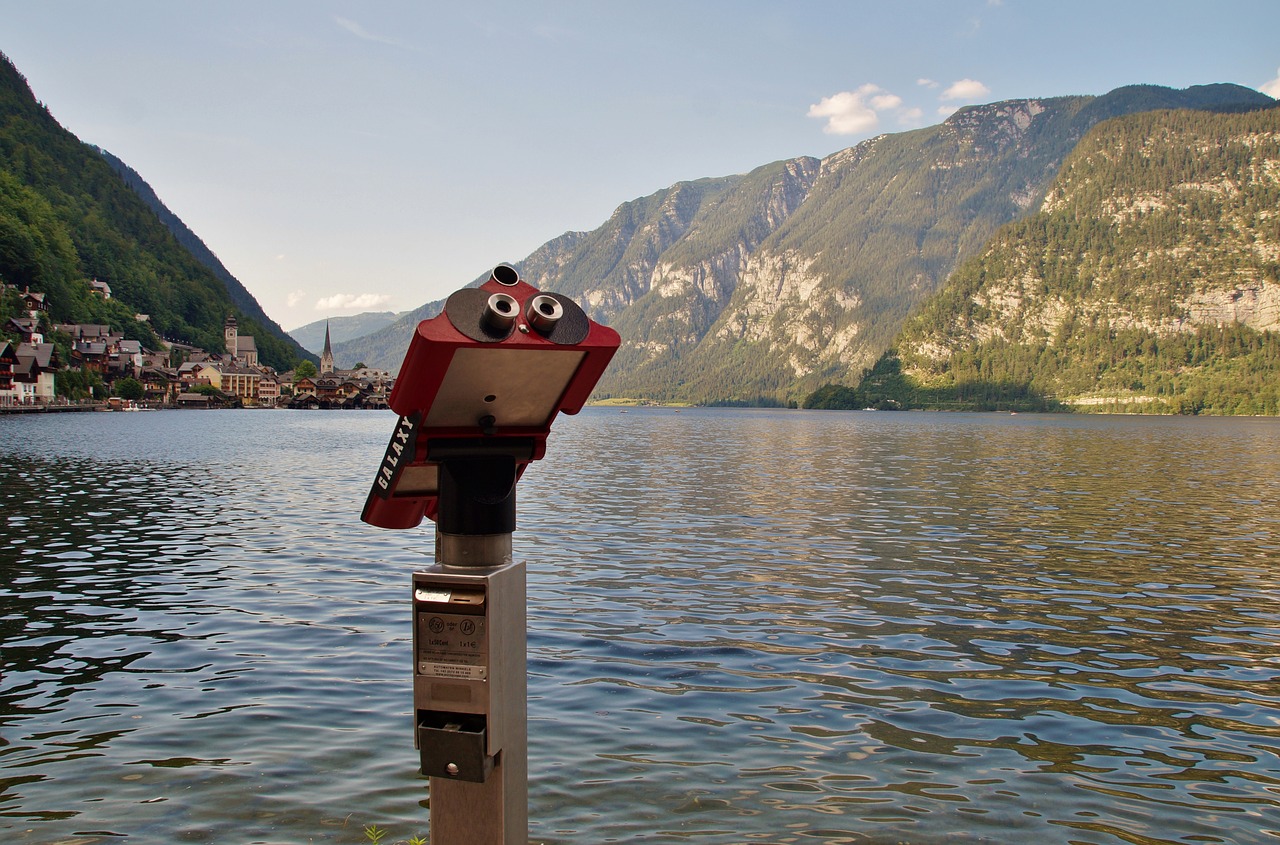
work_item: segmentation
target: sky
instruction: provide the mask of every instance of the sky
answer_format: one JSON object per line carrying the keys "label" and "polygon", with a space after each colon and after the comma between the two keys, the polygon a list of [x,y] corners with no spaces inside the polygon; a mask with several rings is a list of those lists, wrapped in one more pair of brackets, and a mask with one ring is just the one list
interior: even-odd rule
{"label": "sky", "polygon": [[138,171],[285,329],[363,311],[403,311],[446,296],[501,261],[517,262],[564,231],[596,229],[622,203],[682,181],[741,173],[781,159],[829,155],[875,135],[937,124],[964,104],[1106,92],[1122,85],[1148,83],[1176,87],[1232,81],[1280,97],[1280,0],[1072,0],[821,0],[469,1],[401,0],[0,0],[0,45],[58,121],[82,140],[110,151]]}

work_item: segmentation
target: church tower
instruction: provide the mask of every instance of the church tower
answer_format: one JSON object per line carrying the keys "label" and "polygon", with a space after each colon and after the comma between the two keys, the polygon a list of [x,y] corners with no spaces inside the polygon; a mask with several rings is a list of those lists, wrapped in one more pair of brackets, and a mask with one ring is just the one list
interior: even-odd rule
{"label": "church tower", "polygon": [[224,325],[224,335],[226,352],[231,355],[233,359],[238,356],[238,334],[237,321],[234,316],[228,316]]}
{"label": "church tower", "polygon": [[324,345],[322,353],[320,357],[320,374],[332,373],[334,370],[334,361],[331,347],[328,322],[326,320],[326,329]]}

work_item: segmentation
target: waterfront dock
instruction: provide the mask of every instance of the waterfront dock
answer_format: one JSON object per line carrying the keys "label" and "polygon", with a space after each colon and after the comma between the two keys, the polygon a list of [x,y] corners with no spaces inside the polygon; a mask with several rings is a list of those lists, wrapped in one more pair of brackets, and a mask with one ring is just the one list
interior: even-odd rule
{"label": "waterfront dock", "polygon": [[52,413],[59,412],[85,412],[110,410],[108,406],[104,403],[64,404],[53,404],[36,403],[32,404],[22,404],[0,405],[0,414]]}

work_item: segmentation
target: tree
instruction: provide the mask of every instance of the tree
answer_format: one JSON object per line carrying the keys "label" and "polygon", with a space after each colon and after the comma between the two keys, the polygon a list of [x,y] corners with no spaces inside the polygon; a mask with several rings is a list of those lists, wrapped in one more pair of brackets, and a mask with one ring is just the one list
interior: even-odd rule
{"label": "tree", "polygon": [[807,409],[823,409],[828,410],[862,408],[865,404],[865,400],[857,391],[844,385],[834,384],[826,384],[809,395],[804,401],[803,406]]}
{"label": "tree", "polygon": [[303,359],[297,366],[294,371],[294,384],[303,378],[314,378],[318,373],[317,367],[313,362]]}
{"label": "tree", "polygon": [[116,381],[113,386],[115,395],[127,400],[140,400],[144,398],[145,394],[145,389],[141,382],[131,377],[126,377]]}
{"label": "tree", "polygon": [[100,372],[77,369],[67,369],[57,372],[55,379],[55,394],[74,400],[93,399],[96,394],[100,396],[103,392],[103,382]]}

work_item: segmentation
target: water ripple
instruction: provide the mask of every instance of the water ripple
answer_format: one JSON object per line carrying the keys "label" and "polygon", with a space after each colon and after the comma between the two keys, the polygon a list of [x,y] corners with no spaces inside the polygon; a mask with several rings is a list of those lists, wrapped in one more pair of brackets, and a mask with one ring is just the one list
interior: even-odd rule
{"label": "water ripple", "polygon": [[[1262,843],[1280,836],[1280,449],[1275,421],[635,410],[627,415],[595,408],[558,423],[548,454],[522,481],[518,549],[529,565],[530,816],[534,841],[753,843]],[[361,825],[377,822],[401,838],[426,831],[425,784],[418,778],[410,728],[408,574],[430,563],[428,532],[378,532],[355,521],[393,420],[383,413],[177,413],[0,419],[0,669],[0,829],[14,842],[362,842]]]}

